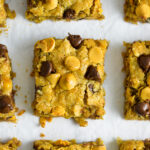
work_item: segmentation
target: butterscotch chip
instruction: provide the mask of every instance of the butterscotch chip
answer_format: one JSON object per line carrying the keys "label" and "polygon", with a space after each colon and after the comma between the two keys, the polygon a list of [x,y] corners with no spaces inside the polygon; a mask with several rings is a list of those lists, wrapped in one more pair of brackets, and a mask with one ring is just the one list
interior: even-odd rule
{"label": "butterscotch chip", "polygon": [[94,142],[95,141],[91,142],[85,142],[80,144],[76,143],[76,141],[75,140],[67,141],[60,140],[56,141],[44,140],[39,140],[34,142],[34,147],[33,145],[34,150],[38,150],[40,149],[45,150],[50,149],[55,150],[53,149],[57,150],[60,149],[64,150],[63,149],[67,150],[74,149],[79,150],[83,149],[90,150],[106,150],[106,148],[101,139],[98,139]]}
{"label": "butterscotch chip", "polygon": [[68,56],[65,60],[65,65],[69,70],[74,71],[78,70],[80,67],[80,62],[78,58],[74,56]]}
{"label": "butterscotch chip", "polygon": [[70,73],[63,75],[60,80],[59,85],[60,85],[62,89],[66,90],[70,90],[74,88],[76,85],[76,79],[74,75]]}
{"label": "butterscotch chip", "polygon": [[69,21],[72,20],[91,19],[95,19],[100,20],[104,19],[104,17],[102,13],[103,12],[102,7],[100,0],[70,0],[72,1],[64,0],[39,0],[35,2],[35,0],[27,0],[27,5],[28,3],[26,14],[26,18],[37,23],[42,22],[42,21],[47,19],[56,20],[65,20]]}
{"label": "butterscotch chip", "polygon": [[144,120],[149,120],[150,118],[150,86],[148,85],[149,81],[150,67],[150,41],[137,41],[133,43],[125,43],[127,50],[124,56],[124,67],[127,74],[125,81],[125,91],[126,89],[125,96],[125,100],[126,98],[125,104],[125,108],[124,112],[125,116],[125,119]]}
{"label": "butterscotch chip", "polygon": [[144,87],[146,88],[142,89],[141,93],[141,97],[143,100],[147,100],[150,99],[150,87]]}
{"label": "butterscotch chip", "polygon": [[58,0],[46,0],[44,6],[47,10],[51,10],[56,8],[58,4]]}
{"label": "butterscotch chip", "polygon": [[[55,39],[55,48],[51,51],[43,51],[42,48],[44,48],[47,43],[41,47],[36,46],[41,44],[41,40],[36,43],[34,53],[34,71],[36,87],[35,92],[35,99],[33,103],[33,107],[35,114],[42,118],[55,117],[74,118],[80,126],[87,126],[88,124],[86,118],[98,119],[102,119],[105,112],[104,108],[105,102],[104,97],[105,93],[102,84],[104,80],[105,76],[104,69],[104,60],[106,49],[108,46],[108,42],[105,40],[101,40],[83,39],[78,35],[69,35],[69,37],[62,39]],[[100,61],[96,62],[91,61],[89,57],[89,51],[96,48],[99,50],[101,54]],[[45,38],[43,41],[47,41]],[[42,127],[44,123],[43,122]]]}
{"label": "butterscotch chip", "polygon": [[91,48],[89,51],[89,58],[91,62],[96,63],[100,63],[102,59],[101,57],[104,55],[101,55],[102,50],[98,47],[93,47],[95,48]]}

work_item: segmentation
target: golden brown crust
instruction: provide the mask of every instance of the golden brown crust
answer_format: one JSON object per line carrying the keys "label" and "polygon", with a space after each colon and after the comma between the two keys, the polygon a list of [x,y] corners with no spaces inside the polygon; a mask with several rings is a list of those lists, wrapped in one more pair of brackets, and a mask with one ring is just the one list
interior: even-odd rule
{"label": "golden brown crust", "polygon": [[99,0],[80,0],[82,1],[74,0],[69,1],[65,0],[66,1],[58,0],[44,0],[46,1],[38,0],[28,0],[28,8],[26,14],[26,18],[37,23],[47,19],[58,20],[64,20],[62,19],[68,20],[66,21],[73,20],[88,19],[96,19],[100,20],[105,18],[104,17],[102,14],[102,9],[101,4]]}
{"label": "golden brown crust", "polygon": [[60,140],[53,142],[55,141],[45,140],[39,140],[34,142],[34,150],[47,150],[51,149],[52,150],[56,150],[61,148],[63,150],[75,149],[78,150],[106,150],[106,147],[104,145],[102,140],[100,139],[98,139],[94,142],[88,142],[80,144],[77,144],[75,140],[70,141],[66,141]]}

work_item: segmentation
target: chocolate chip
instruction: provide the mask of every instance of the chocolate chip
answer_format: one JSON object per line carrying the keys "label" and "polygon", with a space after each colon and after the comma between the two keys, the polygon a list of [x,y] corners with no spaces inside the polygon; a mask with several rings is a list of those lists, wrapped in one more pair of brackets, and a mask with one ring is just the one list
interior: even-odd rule
{"label": "chocolate chip", "polygon": [[88,86],[90,91],[93,93],[94,93],[94,85],[93,84],[89,84]]}
{"label": "chocolate chip", "polygon": [[143,69],[144,73],[145,72],[149,71],[150,67],[150,55],[141,55],[138,59],[139,66]]}
{"label": "chocolate chip", "polygon": [[0,57],[5,57],[6,59],[7,55],[6,55],[8,51],[7,52],[7,47],[5,45],[1,44],[0,45]]}
{"label": "chocolate chip", "polygon": [[73,35],[69,34],[68,39],[73,47],[77,49],[81,47],[82,41],[82,39],[80,35]]}
{"label": "chocolate chip", "polygon": [[42,65],[40,71],[40,75],[43,76],[47,76],[51,74],[51,73],[55,73],[55,70],[51,61],[44,61],[46,62],[42,62]]}
{"label": "chocolate chip", "polygon": [[139,103],[138,103],[134,106],[135,110],[138,114],[143,116],[150,115],[150,104],[146,102],[141,102]]}
{"label": "chocolate chip", "polygon": [[13,99],[11,97],[4,95],[6,96],[0,96],[0,113],[9,113],[12,109],[13,111]]}
{"label": "chocolate chip", "polygon": [[97,70],[97,68],[91,65],[90,65],[87,70],[85,76],[86,79],[90,80],[94,80],[100,82],[101,81],[100,76]]}
{"label": "chocolate chip", "polygon": [[147,140],[144,140],[145,149],[143,150],[150,150],[150,139],[145,139]]}
{"label": "chocolate chip", "polygon": [[66,19],[74,19],[75,15],[75,10],[71,9],[67,9],[67,11],[66,9],[63,15],[63,18]]}

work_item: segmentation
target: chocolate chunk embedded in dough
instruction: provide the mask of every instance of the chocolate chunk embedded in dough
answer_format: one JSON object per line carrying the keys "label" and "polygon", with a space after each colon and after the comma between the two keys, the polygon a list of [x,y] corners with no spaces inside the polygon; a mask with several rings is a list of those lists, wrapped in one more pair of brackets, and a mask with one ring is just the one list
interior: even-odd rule
{"label": "chocolate chunk embedded in dough", "polygon": [[139,66],[143,69],[143,71],[147,72],[148,70],[149,72],[150,66],[150,55],[141,55],[138,59]]}
{"label": "chocolate chunk embedded in dough", "polygon": [[42,62],[42,63],[40,71],[40,75],[43,76],[48,76],[52,73],[55,73],[55,70],[51,61],[44,61],[46,62]]}
{"label": "chocolate chunk embedded in dough", "polygon": [[11,97],[4,95],[5,96],[0,96],[0,113],[9,113],[12,109],[13,111],[13,101]]}
{"label": "chocolate chunk embedded in dough", "polygon": [[91,65],[90,65],[87,70],[85,76],[86,79],[90,80],[94,80],[100,82],[101,81],[100,76],[97,70],[97,68]]}

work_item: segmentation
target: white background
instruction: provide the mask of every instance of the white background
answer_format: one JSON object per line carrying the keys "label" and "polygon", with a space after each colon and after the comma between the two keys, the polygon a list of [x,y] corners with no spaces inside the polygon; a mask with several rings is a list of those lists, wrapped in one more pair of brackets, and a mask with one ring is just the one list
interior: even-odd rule
{"label": "white background", "polygon": [[[37,24],[27,21],[24,17],[26,6],[26,0],[9,0],[10,7],[16,9],[17,16],[15,20],[7,20],[8,26],[9,26],[8,35],[4,32],[0,37],[0,43],[7,45],[11,59],[12,59],[13,69],[16,72],[17,76],[14,80],[14,85],[22,86],[16,98],[16,105],[21,109],[25,109],[26,113],[18,118],[18,124],[0,122],[0,140],[7,140],[16,137],[22,141],[22,145],[19,150],[32,150],[32,142],[35,140],[40,139],[40,133],[44,133],[46,135],[45,139],[55,140],[60,139],[66,140],[73,139],[77,139],[77,142],[96,140],[96,138],[101,137],[106,145],[108,150],[117,150],[116,138],[120,137],[123,139],[142,139],[150,137],[150,121],[127,121],[123,119],[124,91],[123,83],[125,75],[121,70],[123,66],[122,57],[121,53],[125,50],[123,45],[123,41],[132,42],[136,40],[150,40],[150,24],[144,24],[134,25],[123,21],[123,6],[124,0],[102,0],[104,12],[106,19],[102,21],[96,21],[60,22],[45,21],[39,24]],[[80,127],[71,119],[67,120],[62,118],[53,119],[52,123],[48,123],[44,129],[39,126],[39,121],[38,117],[34,116],[31,108],[31,104],[34,98],[34,79],[30,77],[30,73],[32,70],[33,48],[36,41],[45,38],[49,37],[64,38],[68,32],[75,34],[79,34],[84,38],[95,38],[93,39],[105,38],[110,41],[110,45],[106,55],[105,64],[105,69],[107,76],[104,85],[106,92],[106,108],[105,106],[106,114],[103,120],[89,120],[89,124],[87,128]],[[27,95],[28,104],[24,104],[25,96]],[[29,68],[29,72],[24,71]]]}

